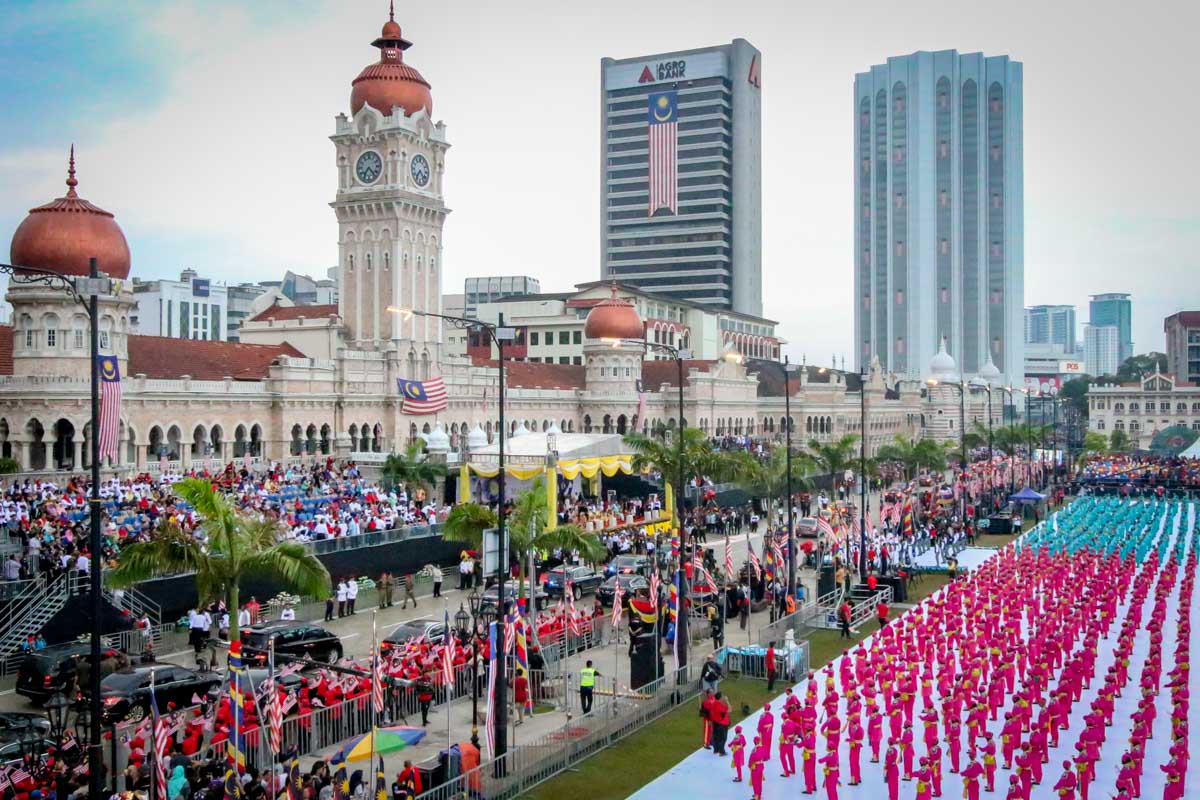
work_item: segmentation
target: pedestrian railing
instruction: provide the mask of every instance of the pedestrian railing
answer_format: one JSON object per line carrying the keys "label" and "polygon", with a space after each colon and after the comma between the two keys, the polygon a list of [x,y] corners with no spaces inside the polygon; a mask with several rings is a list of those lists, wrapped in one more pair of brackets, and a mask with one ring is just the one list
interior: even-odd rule
{"label": "pedestrian railing", "polygon": [[818,602],[809,602],[800,606],[798,610],[760,628],[758,640],[761,645],[765,646],[773,641],[779,645],[785,641],[787,631],[791,630],[797,639],[806,633],[813,626],[812,622],[818,614]]}
{"label": "pedestrian railing", "polygon": [[544,735],[525,742],[511,742],[507,753],[499,759],[490,759],[477,767],[419,795],[420,800],[460,800],[464,798],[512,799],[636,731],[674,708],[695,698],[699,692],[699,665],[690,664],[664,676],[659,680],[635,690],[620,686],[614,678],[598,682],[595,703],[590,714],[570,718],[564,725]]}
{"label": "pedestrian railing", "polygon": [[850,624],[852,628],[864,623],[875,615],[875,610],[881,601],[890,605],[893,599],[893,589],[889,584],[880,587],[871,596],[852,606]]}
{"label": "pedestrian railing", "polygon": [[368,531],[356,535],[314,540],[305,544],[314,554],[319,555],[358,549],[407,540],[440,536],[442,531],[442,523],[418,525],[408,525],[381,531]]}

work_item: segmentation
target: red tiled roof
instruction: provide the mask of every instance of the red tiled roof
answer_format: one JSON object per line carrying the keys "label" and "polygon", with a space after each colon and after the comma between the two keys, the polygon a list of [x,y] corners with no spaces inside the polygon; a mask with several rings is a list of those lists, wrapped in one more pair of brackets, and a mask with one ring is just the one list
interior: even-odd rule
{"label": "red tiled roof", "polygon": [[[549,389],[572,390],[585,388],[585,367],[581,365],[553,364],[505,360],[506,386],[514,388]],[[496,367],[496,360],[475,359],[474,366]]]}
{"label": "red tiled roof", "polygon": [[[662,384],[667,384],[674,388],[678,388],[679,369],[677,363],[673,360],[648,360],[643,362],[642,369],[642,375],[643,385],[648,392],[656,392]],[[689,376],[690,370],[694,368],[702,372],[709,372],[716,361],[694,359],[683,361],[684,381],[684,386],[690,385]]]}
{"label": "red tiled roof", "polygon": [[283,306],[273,305],[249,320],[255,322],[273,320],[295,320],[303,317],[307,319],[321,319],[338,313],[338,307],[336,303],[326,305],[309,305]]}
{"label": "red tiled roof", "polygon": [[192,340],[135,335],[128,338],[129,358],[127,374],[131,376],[141,373],[152,379],[177,379],[186,374],[197,380],[220,380],[227,376],[237,380],[261,380],[267,376],[268,368],[277,357],[286,356],[303,358],[304,354],[286,342],[279,345],[260,345],[231,342]]}
{"label": "red tiled roof", "polygon": [[13,341],[14,333],[13,326],[9,325],[0,325],[0,375],[12,375],[14,371],[13,356]]}

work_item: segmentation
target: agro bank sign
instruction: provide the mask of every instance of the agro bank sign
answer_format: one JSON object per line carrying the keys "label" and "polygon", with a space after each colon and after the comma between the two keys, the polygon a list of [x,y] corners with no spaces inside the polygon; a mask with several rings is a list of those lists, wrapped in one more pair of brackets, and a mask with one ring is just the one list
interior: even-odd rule
{"label": "agro bank sign", "polygon": [[610,90],[666,83],[673,83],[729,75],[724,52],[715,51],[610,65],[605,70],[604,79],[605,89]]}

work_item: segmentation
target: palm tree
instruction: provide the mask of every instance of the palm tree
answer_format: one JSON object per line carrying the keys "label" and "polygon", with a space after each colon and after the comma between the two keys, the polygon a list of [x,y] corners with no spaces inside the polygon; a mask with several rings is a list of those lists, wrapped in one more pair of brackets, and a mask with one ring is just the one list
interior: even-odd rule
{"label": "palm tree", "polygon": [[453,506],[443,526],[443,540],[463,543],[475,550],[482,549],[482,534],[485,529],[497,527],[497,514],[488,507],[470,501]]}
{"label": "palm tree", "polygon": [[[696,428],[685,428],[682,437],[676,436],[674,443],[636,433],[625,434],[624,442],[633,452],[632,467],[635,472],[655,471],[661,474],[664,481],[673,485],[700,476],[706,477],[716,482],[733,479],[737,476],[741,461],[732,454],[715,450],[703,431]],[[680,519],[682,519],[683,498],[677,496],[675,500]]]}
{"label": "palm tree", "polygon": [[400,454],[393,453],[388,455],[381,470],[384,483],[392,488],[409,486],[414,484],[427,490],[448,473],[445,464],[431,461],[424,457],[423,446],[420,442],[411,442],[406,447],[404,453]]}
{"label": "palm tree", "polygon": [[817,474],[832,474],[834,493],[841,484],[844,471],[856,463],[856,445],[859,438],[857,434],[846,434],[837,440],[826,444],[814,439],[809,441],[807,456]]}
{"label": "palm tree", "polygon": [[[763,461],[747,453],[739,453],[736,457],[739,465],[735,483],[750,496],[774,501],[786,495],[788,482],[787,453],[785,449],[775,448],[767,461]],[[811,481],[807,476],[813,469],[811,460],[806,453],[793,453],[791,468],[792,486],[793,490],[811,488]]]}
{"label": "palm tree", "polygon": [[173,491],[202,517],[201,529],[207,541],[204,545],[193,535],[170,523],[164,523],[150,540],[132,544],[122,550],[120,564],[106,579],[112,587],[127,587],[155,577],[190,572],[194,573],[199,602],[204,604],[224,599],[230,612],[232,642],[238,639],[237,615],[241,580],[251,576],[265,576],[277,579],[291,591],[310,597],[326,597],[330,589],[330,577],[324,565],[302,544],[277,541],[278,528],[275,522],[246,515],[236,510],[227,496],[217,491],[208,481],[188,478],[174,485]]}
{"label": "palm tree", "polygon": [[1121,452],[1129,449],[1131,441],[1127,433],[1123,430],[1118,429],[1111,431],[1109,448],[1114,451]]}
{"label": "palm tree", "polygon": [[[973,425],[973,429],[963,435],[965,447],[969,450],[988,447],[989,439],[989,431],[987,427],[976,420]],[[994,442],[994,428],[991,435]]]}
{"label": "palm tree", "polygon": [[546,485],[543,478],[539,477],[532,482],[531,486],[517,497],[508,516],[506,527],[511,555],[517,559],[519,567],[518,598],[524,598],[529,558],[531,553],[555,550],[579,552],[587,562],[594,564],[604,559],[608,551],[596,533],[586,531],[578,525],[570,524],[558,525],[552,529],[547,528],[550,520]]}
{"label": "palm tree", "polygon": [[949,449],[955,445],[951,442],[941,444],[931,439],[923,439],[913,442],[897,434],[892,442],[883,445],[878,449],[877,457],[880,462],[892,461],[901,464],[906,480],[910,480],[922,469],[939,471],[945,468]]}

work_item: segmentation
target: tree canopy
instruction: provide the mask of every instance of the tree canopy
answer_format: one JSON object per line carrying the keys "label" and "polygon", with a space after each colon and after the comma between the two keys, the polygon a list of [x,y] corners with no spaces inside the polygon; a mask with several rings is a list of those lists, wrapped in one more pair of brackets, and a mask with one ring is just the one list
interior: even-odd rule
{"label": "tree canopy", "polygon": [[439,479],[445,477],[447,470],[444,464],[427,460],[423,453],[423,446],[419,441],[408,444],[403,453],[393,453],[388,455],[381,471],[384,484],[390,488],[415,485],[425,489],[433,487]]}

